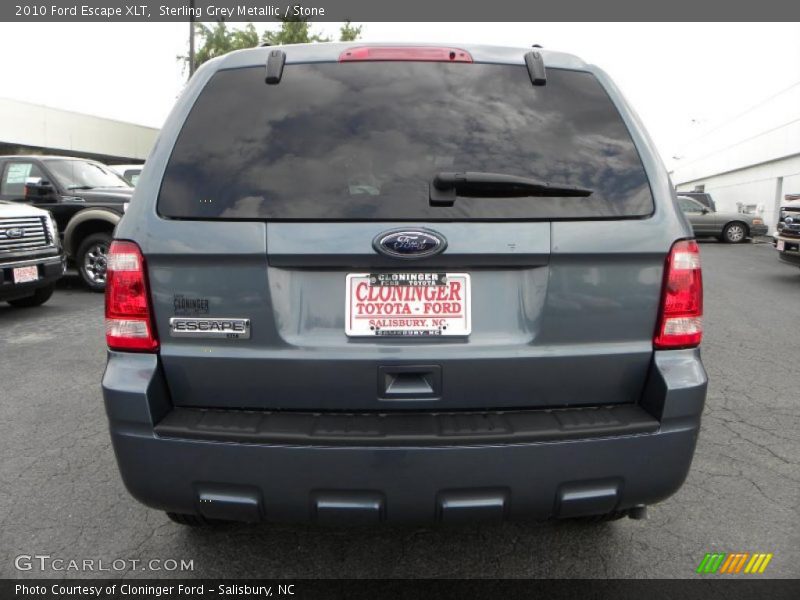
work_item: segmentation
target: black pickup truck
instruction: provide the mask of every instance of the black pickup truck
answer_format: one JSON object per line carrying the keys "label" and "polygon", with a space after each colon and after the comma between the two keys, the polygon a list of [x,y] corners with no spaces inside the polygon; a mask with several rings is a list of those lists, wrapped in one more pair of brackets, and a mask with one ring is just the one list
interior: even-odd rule
{"label": "black pickup truck", "polygon": [[103,291],[106,283],[106,257],[113,231],[123,214],[133,192],[133,187],[123,178],[101,163],[89,159],[57,156],[0,156],[0,200],[24,203],[49,211],[55,220],[67,259],[74,264],[86,285],[94,291]]}

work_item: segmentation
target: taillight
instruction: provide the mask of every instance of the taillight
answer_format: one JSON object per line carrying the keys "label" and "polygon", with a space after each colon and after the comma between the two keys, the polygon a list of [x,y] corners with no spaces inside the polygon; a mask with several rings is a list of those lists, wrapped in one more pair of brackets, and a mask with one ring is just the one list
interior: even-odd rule
{"label": "taillight", "polygon": [[700,344],[702,337],[702,317],[703,303],[702,280],[699,248],[695,240],[684,240],[674,243],[666,262],[658,326],[654,340],[654,348],[659,349],[671,349],[696,347]]}
{"label": "taillight", "polygon": [[469,53],[462,49],[445,47],[407,46],[366,46],[351,48],[341,53],[338,62],[366,61],[411,61],[434,62],[451,62],[472,63],[473,59]]}
{"label": "taillight", "polygon": [[153,352],[158,349],[158,341],[153,325],[144,261],[141,251],[135,243],[127,241],[113,241],[107,256],[107,277],[105,294],[106,340],[110,350]]}

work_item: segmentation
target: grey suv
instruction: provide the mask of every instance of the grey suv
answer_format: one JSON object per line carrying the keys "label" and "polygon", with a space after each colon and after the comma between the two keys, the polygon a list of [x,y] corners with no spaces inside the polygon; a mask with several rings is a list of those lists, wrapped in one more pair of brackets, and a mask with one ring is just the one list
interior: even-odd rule
{"label": "grey suv", "polygon": [[673,495],[688,475],[708,383],[700,357],[702,290],[699,253],[689,225],[678,209],[667,173],[636,116],[604,72],[568,54],[514,48],[315,44],[243,50],[212,60],[197,71],[161,132],[109,251],[106,308],[108,361],[102,385],[115,453],[124,482],[133,497],[187,525],[217,520],[361,523],[489,519],[642,516],[645,507]]}

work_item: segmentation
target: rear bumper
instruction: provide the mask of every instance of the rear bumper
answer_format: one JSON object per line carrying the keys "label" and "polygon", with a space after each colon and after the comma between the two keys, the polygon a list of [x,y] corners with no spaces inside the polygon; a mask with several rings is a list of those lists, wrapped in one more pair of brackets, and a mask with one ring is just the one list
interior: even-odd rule
{"label": "rear bumper", "polygon": [[768,231],[768,225],[759,225],[755,224],[750,227],[750,236],[752,237],[759,236],[763,236],[767,235]]}
{"label": "rear bumper", "polygon": [[[111,352],[102,385],[115,453],[123,479],[131,494],[146,505],[163,510],[236,520],[302,521],[364,523],[407,521],[426,522],[483,519],[542,519],[604,513],[657,502],[673,494],[682,485],[691,464],[705,397],[706,377],[696,349],[656,353],[641,405],[630,409],[648,414],[652,426],[640,427],[637,434],[601,422],[590,436],[584,428],[571,437],[568,429],[555,436],[542,424],[542,438],[533,434],[505,443],[480,437],[459,437],[457,443],[425,442],[420,439],[391,444],[373,440],[360,444],[308,437],[304,442],[253,437],[251,441],[200,435],[185,437],[174,424],[173,411],[156,356]],[[172,431],[157,425],[173,421]]]}
{"label": "rear bumper", "polygon": [[[0,301],[11,300],[28,296],[34,293],[36,289],[40,288],[55,282],[64,274],[66,265],[63,253],[49,255],[28,257],[0,263]],[[38,280],[20,284],[14,283],[13,274],[13,269],[28,266],[36,266],[38,271]]]}

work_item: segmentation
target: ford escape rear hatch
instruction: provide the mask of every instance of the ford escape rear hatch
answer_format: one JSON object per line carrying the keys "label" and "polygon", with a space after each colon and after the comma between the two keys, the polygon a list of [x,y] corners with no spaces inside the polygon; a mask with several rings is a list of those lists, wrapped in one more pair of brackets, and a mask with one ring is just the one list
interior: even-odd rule
{"label": "ford escape rear hatch", "polygon": [[[623,120],[593,73],[549,68],[545,85],[533,85],[526,65],[384,59],[285,65],[279,84],[265,85],[263,67],[245,67],[215,72],[193,106],[166,167],[156,210],[179,239],[191,230],[191,243],[174,243],[146,256],[164,372],[175,405],[226,408],[347,411],[515,409],[633,403],[640,397],[652,356],[652,341],[661,290],[664,253],[639,243],[642,231],[630,225],[653,213],[653,201],[644,168]],[[589,237],[601,241],[589,249],[575,241]]]}

